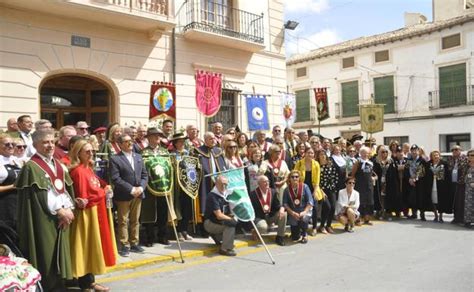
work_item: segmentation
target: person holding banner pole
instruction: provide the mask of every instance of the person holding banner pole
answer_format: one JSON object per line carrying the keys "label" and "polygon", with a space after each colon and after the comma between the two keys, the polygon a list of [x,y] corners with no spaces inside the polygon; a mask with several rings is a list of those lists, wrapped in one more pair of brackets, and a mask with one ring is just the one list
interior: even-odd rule
{"label": "person holding banner pole", "polygon": [[224,176],[219,175],[216,179],[215,186],[207,196],[206,198],[206,202],[204,227],[206,231],[210,233],[216,244],[220,245],[219,254],[227,256],[236,256],[236,252],[234,250],[234,245],[235,229],[237,222],[230,213],[230,208],[229,204],[226,200],[227,192],[228,179]]}
{"label": "person holding banner pole", "polygon": [[287,214],[284,207],[283,207],[278,199],[275,191],[269,187],[269,179],[263,174],[258,176],[258,187],[250,193],[250,197],[255,213],[255,225],[260,233],[267,233],[269,224],[276,223],[278,227],[277,235],[275,239],[276,244],[282,246],[286,245],[284,240],[287,218]]}
{"label": "person holding banner pole", "polygon": [[[168,238],[168,229],[167,225],[168,219],[168,205],[165,196],[154,196],[148,188],[141,208],[141,217],[140,219],[146,231],[146,246],[149,247],[153,246],[156,239],[159,244],[166,245],[170,245]],[[148,146],[144,148],[141,154],[144,159],[155,156],[169,156],[169,152],[165,148],[160,145],[160,141],[164,136],[162,131],[154,127],[148,129],[146,137],[148,140]],[[158,233],[155,237],[155,222],[158,226]],[[147,169],[148,174],[155,169]]]}
{"label": "person holding banner pole", "polygon": [[291,229],[291,237],[293,241],[299,241],[303,244],[307,244],[307,231],[311,217],[311,213],[314,203],[311,192],[308,186],[300,180],[300,172],[297,170],[291,170],[289,177],[289,183],[287,188],[285,189],[283,199],[283,205],[289,215],[289,222]]}

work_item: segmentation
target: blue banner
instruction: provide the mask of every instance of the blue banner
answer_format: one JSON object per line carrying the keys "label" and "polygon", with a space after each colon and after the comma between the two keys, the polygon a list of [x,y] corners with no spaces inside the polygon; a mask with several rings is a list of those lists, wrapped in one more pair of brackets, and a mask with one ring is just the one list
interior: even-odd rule
{"label": "blue banner", "polygon": [[249,131],[266,130],[270,130],[268,117],[266,97],[263,95],[246,95],[246,103],[247,107],[248,123]]}

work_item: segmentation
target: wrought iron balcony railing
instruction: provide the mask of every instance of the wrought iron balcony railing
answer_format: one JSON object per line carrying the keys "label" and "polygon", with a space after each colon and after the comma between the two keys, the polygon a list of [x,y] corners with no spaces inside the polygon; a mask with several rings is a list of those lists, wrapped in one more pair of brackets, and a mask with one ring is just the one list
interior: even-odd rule
{"label": "wrought iron balcony railing", "polygon": [[263,13],[259,15],[238,9],[212,1],[187,1],[185,9],[185,24],[183,29],[184,33],[188,30],[200,30],[244,40],[261,44],[264,42]]}
{"label": "wrought iron balcony railing", "polygon": [[432,109],[455,107],[465,105],[470,105],[474,104],[474,86],[459,86],[457,87],[449,87],[439,90],[432,91],[428,92],[429,102],[429,108]]}

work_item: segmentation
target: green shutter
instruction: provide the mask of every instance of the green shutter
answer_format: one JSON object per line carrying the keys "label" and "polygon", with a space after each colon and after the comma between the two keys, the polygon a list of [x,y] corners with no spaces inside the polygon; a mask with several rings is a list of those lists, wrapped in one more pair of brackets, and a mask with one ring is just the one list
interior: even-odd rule
{"label": "green shutter", "polygon": [[444,107],[455,106],[459,105],[466,104],[467,97],[466,74],[466,63],[449,66],[439,68],[439,103],[440,107]]}
{"label": "green shutter", "polygon": [[342,117],[350,117],[359,115],[359,108],[358,106],[359,102],[359,98],[358,81],[353,81],[351,82],[341,83],[342,95]]}
{"label": "green shutter", "polygon": [[310,121],[310,99],[309,89],[305,90],[296,91],[296,122],[301,122]]}
{"label": "green shutter", "polygon": [[376,104],[385,104],[384,111],[386,113],[395,113],[394,100],[395,100],[394,93],[394,80],[393,76],[385,76],[378,78],[374,78],[374,98]]}

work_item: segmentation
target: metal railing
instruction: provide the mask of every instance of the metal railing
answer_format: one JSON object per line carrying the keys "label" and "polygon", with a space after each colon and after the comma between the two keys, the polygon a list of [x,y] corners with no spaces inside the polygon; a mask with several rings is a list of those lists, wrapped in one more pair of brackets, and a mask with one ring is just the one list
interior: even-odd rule
{"label": "metal railing", "polygon": [[206,31],[218,34],[241,39],[253,42],[260,43],[264,43],[263,13],[259,15],[238,9],[212,1],[202,1],[187,1],[185,9],[185,22],[183,31],[194,29]]}
{"label": "metal railing", "polygon": [[95,2],[105,3],[107,4],[114,5],[119,7],[126,8],[130,10],[130,12],[137,11],[166,16],[170,16],[170,5],[169,0],[95,0]]}
{"label": "metal railing", "polygon": [[436,90],[428,92],[429,104],[429,109],[436,109],[440,108],[455,107],[465,105],[470,105],[474,104],[474,86],[460,86],[456,87],[448,87],[440,90]]}

